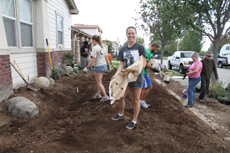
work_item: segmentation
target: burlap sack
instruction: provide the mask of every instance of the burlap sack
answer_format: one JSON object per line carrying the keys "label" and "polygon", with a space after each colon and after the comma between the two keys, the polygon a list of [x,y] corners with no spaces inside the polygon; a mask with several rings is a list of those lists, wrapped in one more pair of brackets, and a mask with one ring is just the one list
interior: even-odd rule
{"label": "burlap sack", "polygon": [[151,58],[148,62],[148,64],[152,67],[155,72],[159,72],[163,69],[162,68],[161,64],[157,63],[154,58]]}
{"label": "burlap sack", "polygon": [[110,104],[112,105],[115,101],[115,100],[119,100],[122,96],[123,97],[127,87],[128,83],[131,82],[136,81],[138,77],[142,70],[143,65],[143,61],[146,59],[142,56],[140,56],[138,60],[139,61],[137,61],[127,68],[122,70],[115,78],[110,81],[109,90],[109,94],[111,102]]}
{"label": "burlap sack", "polygon": [[169,82],[170,78],[171,78],[172,72],[166,72],[166,75],[164,75],[163,81]]}

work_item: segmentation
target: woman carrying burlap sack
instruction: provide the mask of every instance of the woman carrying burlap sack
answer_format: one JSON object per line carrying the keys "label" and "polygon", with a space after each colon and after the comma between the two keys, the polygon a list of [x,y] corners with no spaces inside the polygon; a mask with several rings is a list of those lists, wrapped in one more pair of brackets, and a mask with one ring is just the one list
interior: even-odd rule
{"label": "woman carrying burlap sack", "polygon": [[[136,29],[135,27],[128,27],[126,31],[126,35],[128,40],[128,44],[124,46],[120,49],[119,54],[117,60],[120,61],[120,65],[117,71],[113,77],[112,78],[112,79],[116,77],[121,70],[127,68],[138,60],[140,56],[142,56],[146,59],[146,51],[144,46],[136,42],[136,38],[137,34]],[[133,108],[133,112],[134,112],[132,121],[125,128],[132,129],[136,126],[139,113],[140,109],[140,104],[139,100],[142,87],[143,79],[143,70],[142,70],[137,79],[136,81],[128,83],[124,96],[119,100],[119,113],[115,116],[110,119],[115,120],[123,119],[124,117],[125,98],[127,93],[131,88],[132,91],[134,104]],[[146,66],[146,60],[144,60],[142,69]]]}

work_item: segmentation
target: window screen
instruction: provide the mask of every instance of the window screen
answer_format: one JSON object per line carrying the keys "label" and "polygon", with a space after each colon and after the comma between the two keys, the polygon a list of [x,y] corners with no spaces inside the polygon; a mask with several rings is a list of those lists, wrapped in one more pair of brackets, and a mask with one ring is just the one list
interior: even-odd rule
{"label": "window screen", "polygon": [[32,31],[33,27],[32,18],[32,1],[30,0],[19,0],[19,5],[20,19],[21,41],[22,47],[32,47],[33,45],[33,35]]}
{"label": "window screen", "polygon": [[58,44],[63,44],[63,18],[59,16],[57,16],[57,22],[58,26],[57,24],[58,30]]}
{"label": "window screen", "polygon": [[16,40],[16,24],[15,11],[14,0],[1,0],[0,3],[0,9],[2,13],[3,17],[3,19],[5,31],[6,36],[8,45],[10,47],[15,47],[17,45]]}
{"label": "window screen", "polygon": [[33,46],[33,44],[32,39],[33,41],[32,36],[32,26],[27,24],[22,23],[20,24],[21,30],[21,42],[23,47],[29,46]]}

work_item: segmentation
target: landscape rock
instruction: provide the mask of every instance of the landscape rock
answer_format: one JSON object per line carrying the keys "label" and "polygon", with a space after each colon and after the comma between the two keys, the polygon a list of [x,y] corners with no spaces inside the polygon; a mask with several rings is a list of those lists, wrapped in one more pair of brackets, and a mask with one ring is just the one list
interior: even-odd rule
{"label": "landscape rock", "polygon": [[39,112],[39,110],[37,106],[31,101],[23,97],[15,97],[13,98],[9,100],[8,99],[7,105],[8,111],[14,115],[15,116],[20,117],[18,118],[22,117],[28,119],[32,118],[38,114]]}
{"label": "landscape rock", "polygon": [[55,82],[52,78],[49,78],[50,85],[52,86],[56,83]]}
{"label": "landscape rock", "polygon": [[73,70],[74,69],[70,66],[66,66],[65,68],[68,74],[70,74]]}
{"label": "landscape rock", "polygon": [[74,72],[77,73],[79,69],[78,67],[74,67]]}
{"label": "landscape rock", "polygon": [[39,77],[39,78],[35,80],[34,85],[34,87],[38,88],[45,87],[49,87],[50,85],[50,81],[45,77]]}

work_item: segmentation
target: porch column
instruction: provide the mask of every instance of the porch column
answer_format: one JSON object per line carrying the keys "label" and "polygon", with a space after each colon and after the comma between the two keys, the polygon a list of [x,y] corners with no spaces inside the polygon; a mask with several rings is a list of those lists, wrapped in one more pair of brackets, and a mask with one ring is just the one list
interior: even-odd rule
{"label": "porch column", "polygon": [[[35,3],[36,3],[35,12],[35,24],[36,26],[34,27],[35,37],[36,43],[35,43],[37,50],[37,59],[38,73],[38,77],[43,76],[49,76],[49,75],[51,72],[51,70],[48,55],[47,47],[46,43],[46,39],[50,40],[49,37],[49,28],[48,15],[48,10],[47,1],[43,0],[36,0]],[[50,46],[50,41],[49,44]]]}

